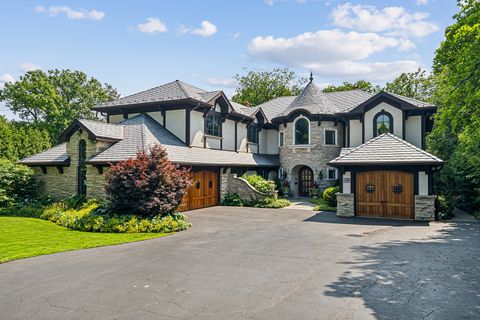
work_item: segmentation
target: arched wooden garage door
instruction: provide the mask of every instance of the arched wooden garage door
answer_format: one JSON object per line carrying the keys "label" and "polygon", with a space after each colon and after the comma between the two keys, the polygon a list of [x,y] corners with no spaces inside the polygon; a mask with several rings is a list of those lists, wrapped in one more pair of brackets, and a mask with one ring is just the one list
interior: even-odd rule
{"label": "arched wooden garage door", "polygon": [[213,171],[201,170],[203,171],[197,171],[193,173],[193,184],[189,189],[184,199],[182,204],[178,210],[180,211],[184,211],[207,207],[214,206],[218,204],[218,173]]}
{"label": "arched wooden garage door", "polygon": [[414,219],[414,184],[413,173],[398,171],[369,171],[356,174],[356,188],[355,192],[356,200],[356,214],[359,216],[368,216],[394,218],[409,219]]}

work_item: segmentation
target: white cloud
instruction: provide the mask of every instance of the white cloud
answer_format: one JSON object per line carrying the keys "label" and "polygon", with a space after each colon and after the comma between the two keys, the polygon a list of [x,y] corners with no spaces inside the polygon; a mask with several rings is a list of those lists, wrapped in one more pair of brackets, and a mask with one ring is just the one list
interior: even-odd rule
{"label": "white cloud", "polygon": [[185,34],[189,33],[190,31],[190,29],[184,25],[182,23],[177,29],[177,33],[182,35]]}
{"label": "white cloud", "polygon": [[379,11],[375,6],[365,5],[357,5],[350,3],[346,3],[337,6],[332,12],[333,24],[338,27],[353,29],[360,31],[373,32],[384,32],[390,35],[400,35],[406,37],[423,37],[434,32],[439,30],[438,26],[433,22],[425,21],[428,17],[428,13],[418,12],[411,13],[402,7],[386,7]]}
{"label": "white cloud", "polygon": [[205,20],[201,22],[201,27],[192,31],[190,32],[204,37],[209,37],[216,33],[217,31],[217,27],[212,23],[206,20]]}
{"label": "white cloud", "polygon": [[211,85],[216,86],[231,88],[236,88],[238,83],[235,79],[231,78],[208,78],[204,80],[206,83]]}
{"label": "white cloud", "polygon": [[141,32],[151,34],[159,33],[168,31],[167,30],[167,28],[165,24],[157,18],[155,17],[148,17],[146,22],[142,24],[139,24],[135,27]]}
{"label": "white cloud", "polygon": [[42,68],[38,65],[34,64],[30,62],[24,62],[20,64],[20,69],[24,72],[26,72],[34,70],[40,69]]}
{"label": "white cloud", "polygon": [[430,0],[417,0],[416,3],[418,5],[427,5],[429,1]]}
{"label": "white cloud", "polygon": [[5,83],[10,82],[12,83],[16,81],[15,80],[13,76],[8,73],[6,73],[0,76],[0,89],[3,89]]}
{"label": "white cloud", "polygon": [[75,20],[79,20],[83,19],[88,20],[101,20],[105,17],[105,13],[97,10],[93,9],[89,11],[85,9],[74,10],[67,6],[51,6],[47,8],[42,6],[38,6],[34,8],[36,12],[48,14],[50,16],[54,17],[60,14],[65,14],[68,19]]}

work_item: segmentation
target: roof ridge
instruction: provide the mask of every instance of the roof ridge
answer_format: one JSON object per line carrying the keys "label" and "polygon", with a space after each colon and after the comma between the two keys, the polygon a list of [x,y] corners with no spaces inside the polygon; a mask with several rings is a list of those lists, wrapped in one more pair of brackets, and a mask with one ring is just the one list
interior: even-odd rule
{"label": "roof ridge", "polygon": [[179,86],[182,91],[187,97],[191,97],[187,92],[183,86],[182,83],[182,81],[181,81],[177,79],[176,81],[175,79],[175,83]]}

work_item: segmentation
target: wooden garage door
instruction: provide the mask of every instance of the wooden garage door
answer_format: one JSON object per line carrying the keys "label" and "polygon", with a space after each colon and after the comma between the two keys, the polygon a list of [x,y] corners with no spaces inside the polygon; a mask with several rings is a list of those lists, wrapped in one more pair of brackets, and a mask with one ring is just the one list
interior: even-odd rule
{"label": "wooden garage door", "polygon": [[182,205],[179,207],[179,211],[183,211],[190,210],[212,206],[218,205],[218,173],[211,171],[198,171],[193,173],[193,183],[184,198]]}
{"label": "wooden garage door", "polygon": [[410,219],[414,219],[413,190],[414,184],[413,173],[398,171],[370,171],[356,174],[356,214],[360,216],[371,216],[393,218]]}

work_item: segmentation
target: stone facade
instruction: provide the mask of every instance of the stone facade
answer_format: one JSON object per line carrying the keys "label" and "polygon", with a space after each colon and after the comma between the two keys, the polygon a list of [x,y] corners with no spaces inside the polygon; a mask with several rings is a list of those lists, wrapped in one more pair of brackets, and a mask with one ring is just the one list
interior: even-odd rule
{"label": "stone facade", "polygon": [[433,221],[435,218],[435,202],[436,196],[432,195],[415,195],[415,220],[428,221]]}
{"label": "stone facade", "polygon": [[337,216],[348,217],[353,217],[354,215],[354,208],[355,204],[354,199],[354,194],[348,193],[337,193]]}
{"label": "stone facade", "polygon": [[260,192],[255,189],[244,179],[240,178],[235,174],[231,174],[228,168],[226,173],[221,172],[220,182],[221,180],[220,190],[221,198],[230,193],[235,193],[239,194],[242,200],[251,201],[258,201],[268,197],[277,197],[277,192],[273,191],[269,193],[264,193]]}
{"label": "stone facade", "polygon": [[[327,163],[328,162],[339,156],[343,143],[344,129],[342,124],[336,124],[330,121],[321,121],[319,126],[318,121],[310,121],[310,144],[315,146],[310,149],[302,147],[293,146],[294,144],[293,128],[294,122],[289,122],[285,125],[280,125],[279,131],[284,133],[284,146],[280,147],[280,164],[286,173],[287,178],[290,182],[290,187],[296,197],[298,189],[298,171],[300,167],[307,166],[312,169],[315,179],[322,190],[337,183],[337,180],[328,180]],[[336,130],[336,145],[325,145],[324,133],[325,129]]]}

